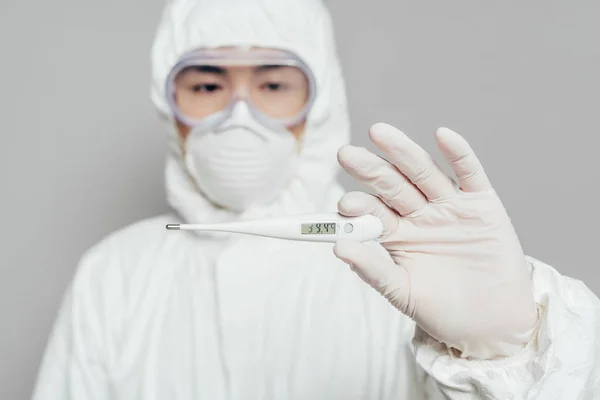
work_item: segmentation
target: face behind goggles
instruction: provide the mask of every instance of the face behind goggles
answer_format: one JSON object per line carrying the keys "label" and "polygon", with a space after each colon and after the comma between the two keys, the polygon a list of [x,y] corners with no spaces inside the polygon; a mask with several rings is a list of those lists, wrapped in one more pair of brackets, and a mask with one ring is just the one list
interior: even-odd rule
{"label": "face behind goggles", "polygon": [[195,51],[184,55],[172,70],[167,80],[167,90],[169,105],[175,117],[181,122],[198,130],[212,130],[229,118],[239,102],[244,102],[255,119],[267,127],[277,130],[298,124],[305,119],[314,102],[315,96],[315,81],[312,73],[306,64],[295,55],[287,51],[264,49],[213,49]]}

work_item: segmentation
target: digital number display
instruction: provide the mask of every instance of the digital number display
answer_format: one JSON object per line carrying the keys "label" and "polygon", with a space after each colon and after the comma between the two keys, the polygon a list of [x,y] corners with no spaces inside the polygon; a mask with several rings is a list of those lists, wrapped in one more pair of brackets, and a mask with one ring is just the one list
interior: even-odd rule
{"label": "digital number display", "polygon": [[301,234],[336,234],[336,223],[302,223],[301,226]]}

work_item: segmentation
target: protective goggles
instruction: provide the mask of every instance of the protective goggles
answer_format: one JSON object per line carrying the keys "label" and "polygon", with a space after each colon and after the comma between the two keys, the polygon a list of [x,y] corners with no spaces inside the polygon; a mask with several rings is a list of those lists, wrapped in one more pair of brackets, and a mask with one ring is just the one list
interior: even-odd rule
{"label": "protective goggles", "polygon": [[210,130],[229,118],[238,102],[245,102],[254,118],[265,126],[277,128],[294,126],[305,119],[313,104],[316,94],[314,77],[308,66],[294,54],[286,51],[262,49],[212,49],[191,52],[182,57],[170,73],[167,80],[167,92],[169,105],[176,118],[186,125],[204,130]]}

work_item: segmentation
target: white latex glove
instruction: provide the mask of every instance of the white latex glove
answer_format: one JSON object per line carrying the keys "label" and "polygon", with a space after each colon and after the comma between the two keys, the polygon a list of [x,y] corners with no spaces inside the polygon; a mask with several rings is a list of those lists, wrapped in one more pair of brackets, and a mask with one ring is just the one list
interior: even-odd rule
{"label": "white latex glove", "polygon": [[454,170],[460,186],[447,176],[424,150],[394,127],[378,123],[370,128],[370,138],[387,157],[389,162],[362,148],[347,146],[340,149],[338,156],[340,164],[351,176],[374,192],[377,196],[359,192],[348,193],[339,201],[339,212],[346,216],[375,215],[382,220],[384,227],[381,243],[356,243],[340,241],[335,246],[335,254],[344,261],[367,283],[382,294],[399,310],[414,320],[419,327],[433,338],[447,346],[449,352],[465,358],[488,359],[510,356],[527,344],[536,327],[537,313],[529,270],[519,241],[506,211],[469,144],[459,134],[441,127],[436,134],[438,146]]}

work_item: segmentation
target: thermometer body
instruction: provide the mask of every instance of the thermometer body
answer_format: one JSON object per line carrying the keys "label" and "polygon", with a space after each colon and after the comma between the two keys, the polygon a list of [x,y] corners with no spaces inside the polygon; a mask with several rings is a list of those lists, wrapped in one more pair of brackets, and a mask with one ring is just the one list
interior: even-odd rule
{"label": "thermometer body", "polygon": [[339,240],[346,240],[361,242],[376,240],[381,236],[383,229],[382,223],[378,218],[371,215],[366,215],[358,217],[346,217],[336,213],[299,215],[260,220],[240,221],[236,222],[213,224],[170,224],[165,227],[169,230],[190,230],[237,233],[290,240],[320,242],[335,242]]}

